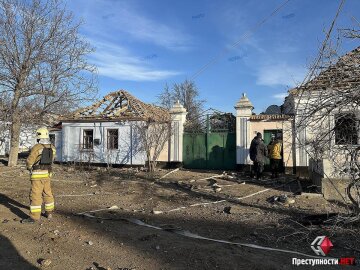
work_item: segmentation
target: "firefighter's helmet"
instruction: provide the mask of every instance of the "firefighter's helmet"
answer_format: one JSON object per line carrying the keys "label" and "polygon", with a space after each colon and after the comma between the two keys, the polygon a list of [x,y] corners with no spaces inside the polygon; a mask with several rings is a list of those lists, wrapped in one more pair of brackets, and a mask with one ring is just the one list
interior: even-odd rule
{"label": "firefighter's helmet", "polygon": [[42,127],[38,129],[37,129],[36,133],[37,137],[37,139],[49,139],[49,132],[47,128],[46,127]]}

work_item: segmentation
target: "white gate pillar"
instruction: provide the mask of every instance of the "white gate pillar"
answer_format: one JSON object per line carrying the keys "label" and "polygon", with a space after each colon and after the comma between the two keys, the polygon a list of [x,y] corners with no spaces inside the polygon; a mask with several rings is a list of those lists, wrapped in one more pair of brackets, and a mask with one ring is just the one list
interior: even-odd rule
{"label": "white gate pillar", "polygon": [[236,109],[236,164],[243,165],[250,164],[250,160],[248,155],[251,141],[250,134],[250,123],[249,119],[252,114],[252,110],[254,109],[253,105],[247,97],[244,92],[240,99],[236,104],[234,108]]}
{"label": "white gate pillar", "polygon": [[186,121],[186,117],[187,113],[186,109],[181,105],[179,101],[177,101],[170,110],[171,119],[172,131],[169,148],[169,162],[182,162],[183,160],[183,141],[184,125]]}

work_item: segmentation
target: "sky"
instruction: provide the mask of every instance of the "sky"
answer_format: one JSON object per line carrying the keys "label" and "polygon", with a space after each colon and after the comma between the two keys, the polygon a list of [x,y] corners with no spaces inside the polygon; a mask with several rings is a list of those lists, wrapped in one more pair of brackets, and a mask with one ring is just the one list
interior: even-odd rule
{"label": "sky", "polygon": [[[254,105],[256,113],[260,113],[273,104],[281,105],[288,90],[303,80],[309,65],[314,59],[339,6],[340,0],[291,0],[274,15],[269,16],[284,0],[185,0],[178,1],[160,0],[67,0],[67,8],[74,13],[76,19],[84,21],[79,33],[95,48],[95,52],[88,56],[89,62],[97,66],[99,77],[99,96],[103,96],[110,92],[125,89],[144,102],[154,103],[166,84],[170,86],[192,78],[200,70],[203,71],[193,79],[200,93],[200,98],[206,100],[205,108],[212,108],[226,112],[235,112],[234,106],[244,92]],[[355,17],[360,22],[360,0],[347,0],[334,28],[336,34],[338,29],[356,27]],[[359,41],[343,39],[340,53],[345,53],[360,45]],[[269,17],[261,26],[253,30],[265,17]],[[203,70],[201,68],[214,59],[216,59]]]}

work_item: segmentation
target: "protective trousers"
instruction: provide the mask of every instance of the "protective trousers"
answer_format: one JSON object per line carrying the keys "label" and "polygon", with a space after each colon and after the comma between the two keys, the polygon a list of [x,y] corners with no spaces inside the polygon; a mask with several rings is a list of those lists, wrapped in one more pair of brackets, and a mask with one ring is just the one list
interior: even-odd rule
{"label": "protective trousers", "polygon": [[39,220],[41,215],[42,207],[43,200],[44,200],[45,206],[45,212],[48,213],[52,212],[54,209],[54,198],[51,189],[50,180],[49,176],[48,178],[31,179],[30,203],[30,217],[34,219],[35,220]]}

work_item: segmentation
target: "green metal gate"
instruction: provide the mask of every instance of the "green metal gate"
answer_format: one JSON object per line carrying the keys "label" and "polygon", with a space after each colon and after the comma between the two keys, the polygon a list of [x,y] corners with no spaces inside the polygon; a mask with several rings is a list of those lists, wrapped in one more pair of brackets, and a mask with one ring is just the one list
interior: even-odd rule
{"label": "green metal gate", "polygon": [[217,111],[211,115],[207,114],[204,122],[203,129],[195,133],[190,132],[184,133],[183,142],[183,167],[191,169],[203,169],[226,170],[231,170],[236,168],[236,146],[235,117],[229,114],[220,113]]}
{"label": "green metal gate", "polygon": [[183,167],[191,169],[199,169],[230,170],[235,169],[236,163],[236,133],[222,133],[198,134],[184,133],[183,147],[184,151],[183,156]]}

